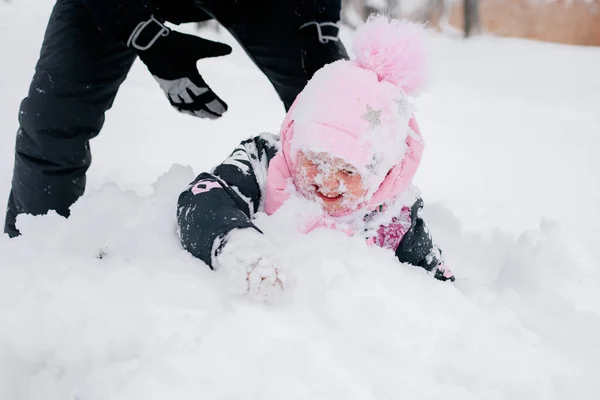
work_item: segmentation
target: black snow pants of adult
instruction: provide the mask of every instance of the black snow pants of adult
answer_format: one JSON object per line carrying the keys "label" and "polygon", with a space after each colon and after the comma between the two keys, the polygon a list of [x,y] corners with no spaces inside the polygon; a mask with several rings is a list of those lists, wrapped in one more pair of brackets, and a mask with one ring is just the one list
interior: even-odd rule
{"label": "black snow pants of adult", "polygon": [[[22,101],[19,114],[20,127],[17,132],[14,170],[8,202],[4,231],[12,237],[19,234],[16,225],[16,215],[24,213],[38,215],[54,210],[60,215],[69,216],[69,207],[85,192],[86,172],[91,163],[89,140],[98,135],[105,121],[105,113],[110,107],[136,56],[133,51],[101,33],[92,21],[88,12],[79,0],[57,0],[49,20],[40,55],[27,97]],[[262,0],[263,7],[254,10],[242,9],[241,2],[234,0],[198,0],[197,4],[208,17],[217,19],[235,37],[258,67],[270,80],[287,110],[307,81],[301,67],[299,40],[293,19],[292,1],[280,0]]]}

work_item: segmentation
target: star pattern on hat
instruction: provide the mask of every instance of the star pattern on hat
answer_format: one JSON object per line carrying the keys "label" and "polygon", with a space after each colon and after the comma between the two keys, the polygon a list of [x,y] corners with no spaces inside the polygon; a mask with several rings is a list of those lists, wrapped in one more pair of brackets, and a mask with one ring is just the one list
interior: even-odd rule
{"label": "star pattern on hat", "polygon": [[372,159],[370,163],[366,165],[366,167],[371,173],[375,173],[378,165],[380,161],[377,155],[375,154],[373,154]]}
{"label": "star pattern on hat", "polygon": [[363,119],[369,122],[370,128],[373,128],[381,125],[381,110],[376,110],[367,104],[367,106],[366,104],[367,110],[366,114],[362,115]]}
{"label": "star pattern on hat", "polygon": [[398,109],[398,113],[401,115],[405,115],[406,111],[405,103],[404,102],[402,98],[392,100],[397,104]]}

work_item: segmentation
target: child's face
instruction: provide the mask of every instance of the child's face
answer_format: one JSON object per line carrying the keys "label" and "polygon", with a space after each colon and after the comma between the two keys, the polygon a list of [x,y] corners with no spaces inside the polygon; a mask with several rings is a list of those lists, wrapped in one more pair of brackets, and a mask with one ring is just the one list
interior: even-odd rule
{"label": "child's face", "polygon": [[354,209],[362,200],[366,190],[361,176],[355,168],[341,159],[333,157],[326,153],[300,152],[298,154],[298,172],[296,183],[303,195],[310,199],[314,199],[320,203],[325,211],[330,214]]}

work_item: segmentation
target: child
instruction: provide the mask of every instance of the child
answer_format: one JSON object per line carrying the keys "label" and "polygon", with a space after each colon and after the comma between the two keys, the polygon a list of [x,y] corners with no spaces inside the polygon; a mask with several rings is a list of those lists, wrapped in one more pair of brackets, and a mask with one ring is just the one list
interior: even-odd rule
{"label": "child", "polygon": [[249,292],[261,296],[283,288],[277,261],[277,249],[251,221],[257,211],[271,215],[290,198],[299,196],[319,205],[319,215],[306,219],[298,228],[304,233],[320,227],[342,230],[350,235],[362,235],[368,243],[393,250],[400,261],[424,268],[437,279],[454,281],[454,276],[444,265],[419,214],[423,204],[411,182],[422,157],[423,143],[408,96],[415,94],[423,82],[423,29],[420,25],[379,17],[371,19],[356,31],[353,43],[356,60],[335,62],[320,69],[298,97],[286,116],[279,137],[265,134],[243,141],[224,162],[209,173],[201,173],[179,197],[177,216],[180,238],[184,248],[214,269],[241,270]]}

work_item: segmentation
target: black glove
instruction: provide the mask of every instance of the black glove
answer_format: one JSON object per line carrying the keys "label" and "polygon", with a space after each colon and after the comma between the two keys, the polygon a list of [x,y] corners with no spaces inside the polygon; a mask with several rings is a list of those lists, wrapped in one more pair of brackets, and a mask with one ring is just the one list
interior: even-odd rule
{"label": "black glove", "polygon": [[339,39],[339,29],[336,23],[332,22],[310,22],[301,26],[299,30],[300,34],[302,53],[302,64],[308,80],[313,76],[316,71],[325,65],[341,59],[349,59],[344,46]]}
{"label": "black glove", "polygon": [[176,31],[172,31],[153,17],[147,21],[140,23],[133,32],[127,42],[127,46],[134,48],[167,96],[172,106],[181,112],[203,118],[215,119],[222,116],[227,109],[227,104],[214,93],[198,73],[196,63],[199,59],[226,55],[231,53],[232,49],[229,45],[204,39],[196,36],[184,34]]}

